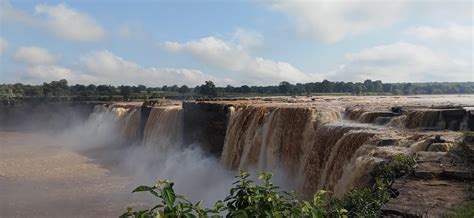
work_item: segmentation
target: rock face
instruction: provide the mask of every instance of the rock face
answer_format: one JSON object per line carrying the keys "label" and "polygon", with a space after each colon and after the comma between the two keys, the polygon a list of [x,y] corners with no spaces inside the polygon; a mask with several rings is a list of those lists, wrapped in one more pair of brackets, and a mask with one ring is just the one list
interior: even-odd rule
{"label": "rock face", "polygon": [[355,107],[350,107],[346,108],[345,114],[348,119],[364,123],[370,123],[380,125],[387,125],[393,120],[399,119],[403,117],[402,126],[409,129],[439,130],[443,130],[445,129],[458,131],[459,130],[474,130],[474,124],[472,111],[459,107],[410,107],[405,108],[401,107],[383,108],[376,108],[376,109],[357,106]]}
{"label": "rock face", "polygon": [[[457,155],[453,153],[427,151],[417,152],[417,159],[418,165],[412,177],[396,180],[392,187],[400,194],[382,207],[383,214],[388,216],[419,217],[444,217],[448,214],[453,212],[458,208],[466,204],[472,199],[470,195],[472,187],[469,181],[474,180],[472,169],[467,165],[458,159]],[[433,143],[436,144],[444,144],[442,143]]]}
{"label": "rock face", "polygon": [[385,216],[418,217],[443,217],[450,213],[454,212],[455,209],[469,201],[470,184],[465,182],[439,179],[426,180],[418,179],[407,179],[405,180],[396,181],[391,188],[394,188],[400,193],[398,197],[393,199],[382,207],[382,211]]}
{"label": "rock face", "polygon": [[144,134],[146,125],[152,109],[153,108],[148,106],[142,105],[140,109],[140,134],[139,136],[142,140]]}
{"label": "rock face", "polygon": [[216,156],[220,156],[223,148],[227,126],[229,109],[230,105],[226,104],[221,104],[209,102],[183,102],[182,107],[183,107],[184,129],[184,143],[186,144],[197,143],[201,145],[204,150]]}
{"label": "rock face", "polygon": [[423,179],[439,178],[448,179],[460,180],[461,181],[474,179],[473,175],[470,169],[466,167],[464,163],[459,162],[459,161],[454,159],[453,154],[449,154],[445,152],[417,152],[418,161],[418,165],[415,170],[414,175],[416,178]]}
{"label": "rock face", "polygon": [[446,152],[451,150],[454,146],[452,143],[433,143],[428,147],[428,151],[442,152]]}

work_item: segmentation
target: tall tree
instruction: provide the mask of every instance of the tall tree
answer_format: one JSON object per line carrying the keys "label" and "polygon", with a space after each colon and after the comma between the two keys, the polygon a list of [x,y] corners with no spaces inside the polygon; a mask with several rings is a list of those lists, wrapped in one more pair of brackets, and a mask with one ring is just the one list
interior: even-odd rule
{"label": "tall tree", "polygon": [[209,80],[210,81],[205,81],[205,84],[201,85],[199,92],[199,93],[210,97],[214,97],[217,96],[216,87],[213,82]]}

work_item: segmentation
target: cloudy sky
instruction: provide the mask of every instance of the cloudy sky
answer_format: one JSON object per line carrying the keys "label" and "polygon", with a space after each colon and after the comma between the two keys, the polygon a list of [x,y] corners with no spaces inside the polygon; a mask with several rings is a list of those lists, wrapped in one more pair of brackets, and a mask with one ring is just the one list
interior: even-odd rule
{"label": "cloudy sky", "polygon": [[0,83],[20,82],[33,84],[65,78],[72,84],[120,84],[157,86],[177,84],[194,86],[206,80],[212,80],[219,85],[266,85],[286,81],[293,83],[319,81],[326,79],[333,81],[362,81],[366,79],[380,80],[387,82],[460,81],[474,81],[473,60],[473,18],[474,8],[473,1],[440,1],[430,0],[408,1],[386,0],[354,1],[238,0],[234,1],[222,0],[203,1],[187,0],[133,0],[17,1],[0,0]]}

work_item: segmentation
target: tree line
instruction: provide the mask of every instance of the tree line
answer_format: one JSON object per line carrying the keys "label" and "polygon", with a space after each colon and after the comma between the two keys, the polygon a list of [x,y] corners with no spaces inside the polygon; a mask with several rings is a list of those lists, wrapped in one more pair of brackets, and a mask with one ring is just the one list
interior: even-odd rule
{"label": "tree line", "polygon": [[292,84],[283,80],[278,85],[262,86],[252,86],[244,85],[235,87],[230,85],[223,87],[218,87],[211,81],[207,81],[203,84],[195,87],[181,86],[176,85],[157,87],[148,87],[143,85],[131,86],[123,85],[119,86],[105,85],[83,85],[81,84],[69,85],[67,80],[63,79],[58,81],[45,82],[40,85],[31,85],[19,83],[13,84],[0,84],[0,95],[1,99],[10,98],[33,97],[70,97],[79,100],[117,100],[148,99],[168,97],[168,98],[209,97],[248,96],[252,94],[257,95],[308,95],[320,93],[338,93],[352,95],[402,95],[425,94],[457,94],[474,93],[474,82],[441,82],[419,83],[384,83],[379,80],[374,81],[370,80],[366,80],[363,82],[334,82],[326,80],[320,82],[300,83]]}

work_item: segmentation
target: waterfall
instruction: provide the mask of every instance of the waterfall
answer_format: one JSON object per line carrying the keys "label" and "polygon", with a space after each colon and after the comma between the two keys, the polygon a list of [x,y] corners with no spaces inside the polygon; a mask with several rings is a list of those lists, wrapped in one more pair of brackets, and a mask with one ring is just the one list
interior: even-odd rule
{"label": "waterfall", "polygon": [[317,126],[332,122],[340,118],[340,112],[336,109],[330,109],[322,110],[311,108],[279,107],[248,106],[247,107],[239,108],[230,116],[221,161],[227,167],[233,169],[241,167],[246,168],[253,167],[260,171],[282,168],[294,175],[298,174],[303,156],[307,152],[306,148],[312,139],[311,135]]}
{"label": "waterfall", "polygon": [[[322,189],[333,190],[336,183],[342,175],[342,170],[345,165],[349,163],[350,160],[353,156],[356,150],[365,143],[368,139],[375,134],[368,132],[365,130],[352,130],[345,132],[347,130],[341,130],[346,133],[344,133],[341,138],[338,139],[335,144],[330,144],[324,145],[330,147],[329,156],[325,162],[324,166],[321,170],[319,177],[319,182],[318,189]],[[352,128],[342,127],[342,129],[350,129]],[[336,128],[336,131],[341,131]],[[316,145],[320,146],[319,144]]]}
{"label": "waterfall", "polygon": [[360,124],[348,122],[341,122],[341,110],[334,108],[273,107],[260,105],[242,107],[231,110],[221,161],[222,164],[231,169],[241,168],[262,171],[273,171],[277,169],[283,169],[294,182],[297,188],[305,197],[309,197],[320,189],[332,190],[339,196],[362,183],[368,178],[367,174],[374,165],[385,159],[380,157],[374,157],[374,149],[383,154],[389,148],[379,148],[372,145],[376,143],[374,136],[384,133],[384,127],[379,127],[368,124]]}
{"label": "waterfall", "polygon": [[390,121],[386,124],[384,125],[388,126],[402,129],[405,128],[406,124],[407,115],[402,115],[402,116],[394,117],[390,119]]}
{"label": "waterfall", "polygon": [[[368,183],[369,173],[375,164],[391,158],[399,153],[410,153],[423,150],[429,145],[430,135],[419,134],[415,131],[407,132],[407,128],[432,128],[449,122],[444,121],[448,116],[457,118],[458,111],[451,111],[444,117],[439,110],[420,109],[394,113],[386,108],[372,108],[350,107],[345,109],[338,106],[314,106],[302,107],[289,104],[235,104],[224,104],[218,107],[201,104],[189,106],[191,112],[187,112],[180,106],[164,106],[147,108],[146,112],[138,106],[124,105],[97,106],[93,115],[106,114],[114,119],[123,136],[130,140],[141,140],[141,145],[151,152],[166,152],[172,149],[178,150],[183,144],[183,135],[184,127],[191,127],[207,137],[222,136],[225,129],[225,137],[223,137],[223,147],[219,162],[228,169],[234,170],[240,168],[255,171],[283,171],[293,187],[305,197],[310,197],[319,189],[332,190],[337,198],[352,189]],[[194,117],[201,115],[206,119],[190,119],[184,124],[185,114]],[[463,122],[467,123],[468,116],[459,112],[463,117]],[[214,128],[218,124],[224,127]],[[143,129],[142,139],[139,138]]]}
{"label": "waterfall", "polygon": [[125,139],[127,143],[133,142],[139,139],[140,133],[140,107],[134,106],[126,106],[118,104],[107,105],[109,106],[101,105],[97,105],[94,107],[94,111],[91,117],[100,116],[101,114],[105,114],[112,117],[112,121],[116,122],[117,130],[121,132],[121,136]]}
{"label": "waterfall", "polygon": [[121,123],[123,134],[127,140],[132,141],[132,142],[140,138],[140,118],[141,114],[139,108],[132,108],[131,110],[130,108],[126,115],[122,118]]}
{"label": "waterfall", "polygon": [[181,145],[182,141],[183,133],[183,119],[181,106],[174,106],[172,107],[156,107],[152,108],[144,130],[142,145],[150,149],[154,149],[162,151],[172,148],[177,145]]}
{"label": "waterfall", "polygon": [[[408,111],[406,118],[406,127],[409,128],[436,128],[443,129],[444,125],[440,122],[441,120],[441,112],[438,110],[432,110],[427,109],[423,110],[416,110]],[[440,126],[438,125],[442,125],[442,127]]]}
{"label": "waterfall", "polygon": [[91,114],[90,119],[96,119],[100,116],[105,116],[114,123],[121,136],[127,141],[124,143],[131,143],[142,142],[142,145],[148,148],[155,148],[159,150],[165,150],[171,147],[182,143],[183,125],[183,118],[181,106],[152,107],[143,132],[143,138],[140,138],[141,107],[134,105],[110,104],[112,105],[96,105],[94,108],[94,112]]}

